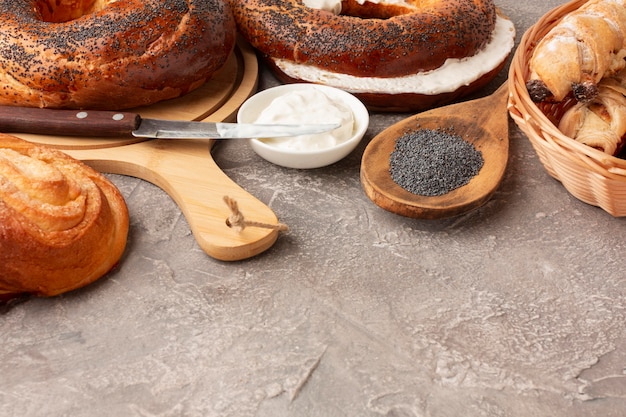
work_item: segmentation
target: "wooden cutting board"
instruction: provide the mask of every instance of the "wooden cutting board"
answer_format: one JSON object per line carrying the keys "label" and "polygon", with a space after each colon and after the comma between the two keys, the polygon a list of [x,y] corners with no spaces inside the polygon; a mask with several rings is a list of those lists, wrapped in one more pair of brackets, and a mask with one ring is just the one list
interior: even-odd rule
{"label": "wooden cutting board", "polygon": [[[271,209],[240,187],[224,174],[212,158],[211,151],[214,140],[155,140],[135,139],[81,138],[20,134],[15,134],[24,139],[58,148],[102,172],[132,176],[151,182],[165,191],[177,203],[187,220],[198,244],[209,256],[226,261],[242,260],[256,255],[271,247],[278,237],[278,229],[262,227],[245,227],[242,231],[228,225],[228,220],[232,212],[223,199],[227,196],[235,201],[246,220],[272,225],[278,225],[277,218]],[[256,91],[258,83],[258,63],[254,52],[248,44],[239,40],[234,52],[225,66],[212,80],[198,90],[181,98],[134,110],[144,117],[178,120],[212,121],[234,121],[238,109],[245,100]]]}

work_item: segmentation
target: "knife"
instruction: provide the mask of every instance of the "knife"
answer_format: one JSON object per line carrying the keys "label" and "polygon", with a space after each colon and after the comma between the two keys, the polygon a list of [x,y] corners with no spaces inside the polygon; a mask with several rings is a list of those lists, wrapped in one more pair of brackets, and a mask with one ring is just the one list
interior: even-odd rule
{"label": "knife", "polygon": [[305,125],[222,123],[187,121],[177,121],[143,118],[138,113],[95,110],[65,110],[0,106],[0,132],[9,133],[27,133],[51,135],[99,137],[133,137],[172,139],[182,138],[193,139],[221,139],[279,137],[294,136],[327,132],[339,127],[341,124],[309,124]]}

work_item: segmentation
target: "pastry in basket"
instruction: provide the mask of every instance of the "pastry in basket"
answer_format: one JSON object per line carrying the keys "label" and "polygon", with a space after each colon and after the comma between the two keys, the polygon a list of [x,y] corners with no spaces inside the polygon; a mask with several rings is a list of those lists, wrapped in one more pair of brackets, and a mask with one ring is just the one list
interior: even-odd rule
{"label": "pastry in basket", "polygon": [[531,99],[536,102],[547,100],[561,101],[571,92],[578,101],[591,101],[598,93],[597,85],[601,79],[619,71],[626,67],[626,0],[592,0],[578,9],[569,13],[540,40],[533,52],[529,62],[530,75],[527,86]]}
{"label": "pastry in basket", "polygon": [[579,142],[597,149],[614,156],[620,152],[624,145],[626,133],[626,77],[626,71],[622,71],[618,76],[606,78],[599,83],[597,96],[589,102],[579,102],[565,112],[559,124],[559,128],[565,135],[574,139]]}
{"label": "pastry in basket", "polygon": [[121,193],[106,177],[79,161],[58,150],[28,142],[9,135],[0,134],[0,300],[23,294],[54,296],[86,285],[101,277],[117,265],[125,249],[129,224],[127,207]]}

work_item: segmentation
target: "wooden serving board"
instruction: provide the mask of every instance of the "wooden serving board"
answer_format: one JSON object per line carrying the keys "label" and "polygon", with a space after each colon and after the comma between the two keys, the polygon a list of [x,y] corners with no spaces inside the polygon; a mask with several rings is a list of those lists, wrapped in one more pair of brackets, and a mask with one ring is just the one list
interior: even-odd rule
{"label": "wooden serving board", "polygon": [[[214,140],[164,140],[89,138],[62,137],[26,134],[15,134],[24,139],[58,148],[102,172],[132,176],[148,181],[160,187],[177,203],[187,220],[198,244],[209,256],[226,261],[242,260],[256,255],[271,247],[278,237],[278,231],[270,228],[247,227],[242,230],[235,229],[226,223],[232,212],[223,199],[226,195],[235,200],[241,212],[248,220],[275,226],[279,222],[272,210],[240,187],[221,171],[212,158],[211,151]],[[134,110],[144,117],[176,120],[217,121],[233,121],[241,104],[256,91],[258,84],[258,64],[254,51],[244,41],[239,41],[234,52],[223,69],[201,88],[181,98]]]}

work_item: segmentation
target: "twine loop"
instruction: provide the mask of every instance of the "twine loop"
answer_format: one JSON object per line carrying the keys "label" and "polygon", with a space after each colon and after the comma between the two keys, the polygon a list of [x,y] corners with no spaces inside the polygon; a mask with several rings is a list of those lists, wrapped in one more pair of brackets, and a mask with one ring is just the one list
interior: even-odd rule
{"label": "twine loop", "polygon": [[224,196],[224,201],[231,211],[231,215],[226,220],[227,226],[235,229],[241,232],[247,227],[256,227],[270,229],[280,231],[284,231],[288,230],[288,226],[281,223],[275,224],[271,224],[249,220],[247,220],[239,209],[237,201],[229,196]]}

